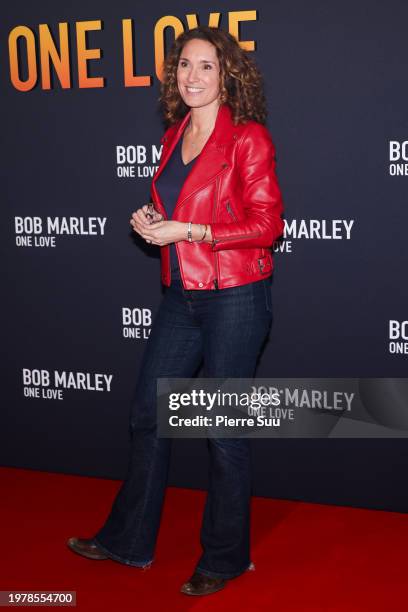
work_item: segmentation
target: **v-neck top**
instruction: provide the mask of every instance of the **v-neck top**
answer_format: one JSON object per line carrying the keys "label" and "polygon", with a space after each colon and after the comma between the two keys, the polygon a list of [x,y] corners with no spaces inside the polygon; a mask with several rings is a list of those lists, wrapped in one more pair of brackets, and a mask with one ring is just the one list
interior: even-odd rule
{"label": "v-neck top", "polygon": [[[165,167],[156,181],[156,185],[166,211],[168,219],[172,218],[178,197],[184,182],[199,155],[192,159],[189,163],[185,164],[182,159],[182,144],[183,136],[181,136],[174,149]],[[175,243],[170,243],[170,255],[171,279],[181,279],[178,258]]]}

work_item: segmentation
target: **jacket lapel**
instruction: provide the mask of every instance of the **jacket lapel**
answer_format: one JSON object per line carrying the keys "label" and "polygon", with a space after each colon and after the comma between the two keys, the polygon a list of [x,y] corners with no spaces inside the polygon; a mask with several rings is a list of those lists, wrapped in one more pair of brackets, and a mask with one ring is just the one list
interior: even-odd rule
{"label": "jacket lapel", "polygon": [[[216,176],[226,171],[229,165],[224,154],[224,149],[225,145],[231,142],[233,134],[233,125],[231,116],[231,112],[228,106],[225,104],[219,107],[216,120],[213,131],[208,139],[186,179],[182,187],[177,200],[174,212],[180,207],[185,204],[187,199],[196,192],[214,180]],[[163,170],[166,166],[171,155],[182,135],[191,115],[191,111],[189,111],[169,137],[168,145],[161,163],[152,180],[152,187],[157,198],[157,192],[155,183]]]}

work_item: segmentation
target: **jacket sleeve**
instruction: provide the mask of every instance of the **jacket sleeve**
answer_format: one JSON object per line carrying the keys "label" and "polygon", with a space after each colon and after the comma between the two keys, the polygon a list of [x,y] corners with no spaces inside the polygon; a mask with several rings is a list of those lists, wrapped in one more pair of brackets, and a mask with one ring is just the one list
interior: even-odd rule
{"label": "jacket sleeve", "polygon": [[275,149],[269,132],[265,126],[256,122],[250,123],[237,150],[237,165],[239,173],[246,219],[230,223],[211,223],[212,240],[212,250],[216,251],[228,249],[261,247],[271,247],[273,243],[283,232],[284,224],[281,218],[283,210],[283,204],[280,190],[275,172]]}

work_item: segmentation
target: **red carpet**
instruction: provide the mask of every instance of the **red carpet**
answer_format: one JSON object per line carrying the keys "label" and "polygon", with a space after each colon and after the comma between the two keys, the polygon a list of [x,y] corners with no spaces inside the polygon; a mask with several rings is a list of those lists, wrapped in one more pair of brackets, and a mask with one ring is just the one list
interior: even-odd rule
{"label": "red carpet", "polygon": [[206,610],[241,611],[271,610],[278,612],[363,612],[403,612],[408,610],[408,521],[404,514],[258,498],[253,499],[253,524],[252,557],[257,569],[229,582],[223,591],[204,597],[189,597],[178,592],[180,586],[189,576],[200,553],[199,532],[205,492],[172,488],[168,488],[154,565],[146,571],[110,561],[92,561],[73,554],[64,543],[69,536],[90,537],[102,524],[121,482],[11,468],[0,468],[1,498],[0,514],[1,530],[0,590],[72,590],[77,592],[77,609],[119,612]]}

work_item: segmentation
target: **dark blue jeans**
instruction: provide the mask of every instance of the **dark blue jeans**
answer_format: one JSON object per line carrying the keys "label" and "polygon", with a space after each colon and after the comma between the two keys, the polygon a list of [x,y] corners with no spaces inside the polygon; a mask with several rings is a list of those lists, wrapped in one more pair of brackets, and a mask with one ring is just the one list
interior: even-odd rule
{"label": "dark blue jeans", "polygon": [[[235,377],[250,378],[254,376],[258,357],[269,330],[272,318],[271,278],[267,278],[253,283],[220,290],[185,290],[180,281],[174,281],[165,291],[146,344],[130,414],[131,453],[126,477],[113,503],[111,511],[104,525],[94,537],[95,541],[113,559],[126,564],[140,567],[149,566],[153,561],[167,481],[172,439],[157,437],[156,406],[156,381],[157,377],[192,378],[203,361],[204,377]],[[223,439],[208,437],[207,441],[210,462],[209,485],[202,522],[200,540],[203,551],[195,569],[211,577],[232,578],[244,572],[250,565],[250,517],[251,475],[250,440],[246,438]]]}

